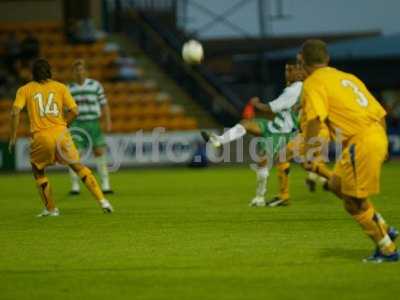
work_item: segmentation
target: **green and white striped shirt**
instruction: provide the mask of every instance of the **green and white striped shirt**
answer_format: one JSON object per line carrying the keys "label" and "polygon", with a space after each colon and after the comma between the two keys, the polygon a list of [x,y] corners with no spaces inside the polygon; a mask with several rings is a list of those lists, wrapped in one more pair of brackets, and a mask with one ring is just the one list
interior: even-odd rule
{"label": "green and white striped shirt", "polygon": [[77,83],[71,83],[68,85],[70,91],[78,106],[79,112],[77,119],[79,121],[98,120],[101,115],[101,107],[107,103],[107,100],[102,85],[98,81],[91,79],[87,78],[81,86]]}
{"label": "green and white striped shirt", "polygon": [[302,91],[303,83],[299,81],[297,81],[288,86],[279,97],[272,101],[268,103],[271,109],[276,115],[273,120],[268,122],[268,128],[271,133],[290,133],[298,130],[299,125],[298,122],[298,113],[294,112],[293,108],[298,104],[299,104]]}

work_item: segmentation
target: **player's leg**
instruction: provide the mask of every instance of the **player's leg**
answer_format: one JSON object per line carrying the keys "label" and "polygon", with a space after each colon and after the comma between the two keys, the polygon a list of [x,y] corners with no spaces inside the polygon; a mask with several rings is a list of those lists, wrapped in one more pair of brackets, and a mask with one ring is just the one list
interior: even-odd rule
{"label": "player's leg", "polygon": [[97,147],[93,149],[93,152],[95,159],[97,167],[97,171],[100,176],[101,180],[101,184],[102,190],[104,194],[112,194],[113,192],[110,185],[109,177],[109,173],[107,163],[107,158],[105,152],[106,152],[104,147]]}
{"label": "player's leg", "polygon": [[290,163],[286,162],[283,163],[278,163],[277,166],[278,176],[279,190],[279,194],[266,203],[270,207],[287,206],[290,204],[289,195],[289,181]]}
{"label": "player's leg", "polygon": [[258,119],[255,119],[251,120],[242,120],[240,123],[241,126],[245,129],[246,133],[248,133],[254,136],[262,136],[263,134],[263,129],[260,123],[260,120]]}
{"label": "player's leg", "polygon": [[38,217],[51,216],[58,216],[59,212],[55,205],[55,202],[53,197],[51,188],[50,183],[45,173],[44,169],[39,169],[34,165],[36,164],[32,163],[32,167],[33,175],[35,179],[41,199],[45,207],[45,208],[42,213],[38,215]]}
{"label": "player's leg", "polygon": [[273,144],[273,157],[277,168],[279,189],[279,194],[273,198],[267,203],[269,207],[285,206],[289,205],[289,181],[290,165],[289,161],[294,157],[294,148],[296,144],[296,137],[293,137],[293,134],[273,134],[269,136],[271,137]]}
{"label": "player's leg", "polygon": [[30,146],[30,157],[33,175],[35,179],[41,199],[45,207],[43,211],[39,216],[58,216],[59,214],[58,209],[56,208],[49,181],[44,171],[47,166],[54,164],[55,160],[55,155],[56,141],[53,132],[41,132],[34,135]]}
{"label": "player's leg", "polygon": [[316,190],[318,177],[320,177],[316,173],[308,171],[307,174],[307,176],[305,180],[305,183],[307,187],[310,192],[315,192]]}
{"label": "player's leg", "polygon": [[323,155],[328,155],[329,151],[330,134],[328,128],[325,126],[323,126],[320,131],[319,136],[322,142],[322,148],[320,152],[316,154],[314,161],[314,170],[309,172],[308,173],[306,181],[306,185],[309,186],[310,191],[315,191],[317,181],[321,182],[326,190],[327,188],[327,183],[332,175],[332,171],[326,166],[325,162]]}
{"label": "player's leg", "polygon": [[98,173],[101,179],[101,185],[103,193],[108,194],[114,193],[113,192],[110,186],[108,166],[107,165],[106,143],[105,138],[102,131],[100,121],[98,120],[88,121],[88,126],[90,137],[92,141],[93,149],[93,153],[94,155]]}
{"label": "player's leg", "polygon": [[286,151],[285,160],[280,160],[279,158],[275,165],[277,169],[279,190],[278,196],[274,197],[268,204],[271,206],[275,206],[284,205],[289,203],[289,181],[290,165],[289,161],[293,159],[294,157],[299,151],[298,147],[300,146],[299,141],[300,143],[300,136],[298,135],[290,141],[286,146],[284,150]]}
{"label": "player's leg", "polygon": [[257,162],[256,177],[256,196],[251,200],[250,205],[250,206],[257,207],[261,207],[266,205],[265,197],[267,190],[267,182],[269,174],[268,161],[267,157],[263,157]]}
{"label": "player's leg", "polygon": [[365,234],[371,238],[373,242],[377,245],[377,249],[373,255],[373,256],[368,259],[374,260],[378,259],[381,254],[390,256],[397,252],[394,242],[399,233],[394,227],[389,227],[383,218],[376,210],[368,198],[358,198],[347,196],[341,192],[341,178],[334,174],[329,182],[330,190],[334,192],[339,197],[344,201],[344,208],[361,227]]}
{"label": "player's leg", "polygon": [[71,186],[70,195],[79,195],[80,193],[80,183],[79,176],[70,168],[68,168],[70,176],[71,182]]}
{"label": "player's leg", "polygon": [[76,148],[69,131],[65,131],[57,140],[56,156],[56,160],[62,164],[68,165],[79,177],[94,197],[99,203],[105,212],[112,212],[113,210],[109,202],[105,199],[102,191],[90,169],[80,163],[80,159],[78,150]]}
{"label": "player's leg", "polygon": [[[318,181],[322,183],[325,189],[327,189],[327,183],[333,173],[329,169],[324,162],[323,155],[329,151],[329,133],[326,128],[320,131],[320,136],[324,142],[323,142],[321,151],[315,154],[311,169],[307,172],[307,176],[305,180],[305,183],[308,188],[310,192],[315,192]],[[301,134],[298,139],[299,145],[299,150],[301,155],[305,156],[304,149],[304,138]]]}
{"label": "player's leg", "polygon": [[329,182],[329,188],[344,200],[344,205],[346,210],[362,228],[365,233],[373,240],[377,247],[377,251],[368,259],[375,261],[394,261],[400,259],[393,240],[397,236],[396,231],[388,226],[380,214],[374,208],[368,197],[379,192],[380,171],[387,151],[387,141],[385,133],[378,126],[378,130],[373,128],[368,132],[351,142],[347,148],[343,152],[342,159],[338,162],[334,172]]}
{"label": "player's leg", "polygon": [[114,210],[113,209],[109,202],[106,200],[102,191],[94,176],[89,168],[80,163],[72,163],[68,166],[79,176],[83,183],[91,193],[96,200],[100,204],[104,211],[105,212],[110,213]]}
{"label": "player's leg", "polygon": [[278,199],[284,201],[289,201],[290,196],[289,195],[289,183],[290,163],[288,162],[278,162],[276,165],[278,174],[278,178],[279,190]]}
{"label": "player's leg", "polygon": [[325,180],[328,181],[329,181],[333,175],[333,172],[329,169],[325,163],[321,162],[317,162],[312,164],[311,171],[307,172],[309,173],[313,173],[312,177],[313,179],[315,178],[323,182],[324,184]]}
{"label": "player's leg", "polygon": [[322,183],[324,189],[329,189],[329,180],[331,179],[332,175],[332,171],[327,167],[325,163],[321,162],[314,162],[312,165],[311,170],[307,172],[307,177],[305,182],[307,187],[308,187],[311,192],[315,192],[317,183],[318,181]]}
{"label": "player's leg", "polygon": [[[90,137],[90,133],[88,129],[85,125],[85,122],[81,122],[81,121],[76,120],[71,124],[70,128],[73,128],[75,133],[73,137],[73,141],[75,145],[79,151],[82,151],[88,147],[89,142],[86,137]],[[80,193],[80,179],[78,175],[70,168],[68,168],[70,176],[71,184],[71,188],[69,194],[72,195],[79,195]]]}
{"label": "player's leg", "polygon": [[248,133],[259,137],[262,133],[262,128],[260,128],[259,123],[253,120],[242,120],[242,121],[226,131],[221,135],[217,135],[213,133],[209,133],[204,131],[201,132],[202,136],[206,142],[210,141],[216,148],[222,145],[227,144],[233,141],[237,140],[241,138]]}

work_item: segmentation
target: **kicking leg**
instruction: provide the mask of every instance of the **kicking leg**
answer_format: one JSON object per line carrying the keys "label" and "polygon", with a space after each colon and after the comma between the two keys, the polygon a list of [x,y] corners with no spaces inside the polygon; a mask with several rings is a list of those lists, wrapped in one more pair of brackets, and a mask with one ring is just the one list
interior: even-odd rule
{"label": "kicking leg", "polygon": [[226,131],[221,135],[217,135],[213,133],[209,133],[204,131],[201,132],[202,136],[206,142],[210,141],[215,147],[220,147],[220,146],[242,138],[245,134],[249,133],[256,136],[261,136],[262,131],[257,122],[250,120],[242,120],[242,121]]}
{"label": "kicking leg", "polygon": [[74,163],[70,165],[69,165],[78,175],[87,188],[98,202],[101,206],[104,212],[108,213],[112,213],[113,209],[109,202],[105,199],[102,191],[90,169],[80,163]]}

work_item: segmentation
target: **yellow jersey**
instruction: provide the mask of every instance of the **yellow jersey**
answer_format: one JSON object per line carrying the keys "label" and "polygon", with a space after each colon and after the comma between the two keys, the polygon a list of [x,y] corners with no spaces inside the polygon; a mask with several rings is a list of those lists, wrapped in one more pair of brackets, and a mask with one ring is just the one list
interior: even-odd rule
{"label": "yellow jersey", "polygon": [[302,105],[304,114],[307,121],[317,118],[328,125],[332,137],[336,134],[336,130],[339,130],[344,142],[367,128],[372,124],[380,121],[385,117],[386,113],[384,109],[368,90],[363,82],[355,76],[351,74],[343,72],[331,67],[324,67],[315,71],[304,81]]}
{"label": "yellow jersey", "polygon": [[42,83],[35,82],[33,81],[19,88],[13,106],[22,110],[26,105],[29,117],[31,134],[33,133],[57,127],[66,127],[66,122],[64,118],[64,110],[66,109],[70,110],[77,106],[67,87],[63,84],[52,80],[47,80],[46,82]]}

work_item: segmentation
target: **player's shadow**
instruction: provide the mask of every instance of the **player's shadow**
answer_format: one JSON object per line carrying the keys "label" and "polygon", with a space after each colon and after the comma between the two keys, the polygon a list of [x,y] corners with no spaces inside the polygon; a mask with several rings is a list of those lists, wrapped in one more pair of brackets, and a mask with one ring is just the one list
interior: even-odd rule
{"label": "player's shadow", "polygon": [[323,258],[341,258],[351,260],[359,259],[368,256],[367,250],[363,249],[359,249],[339,248],[325,248],[321,250],[320,256]]}

